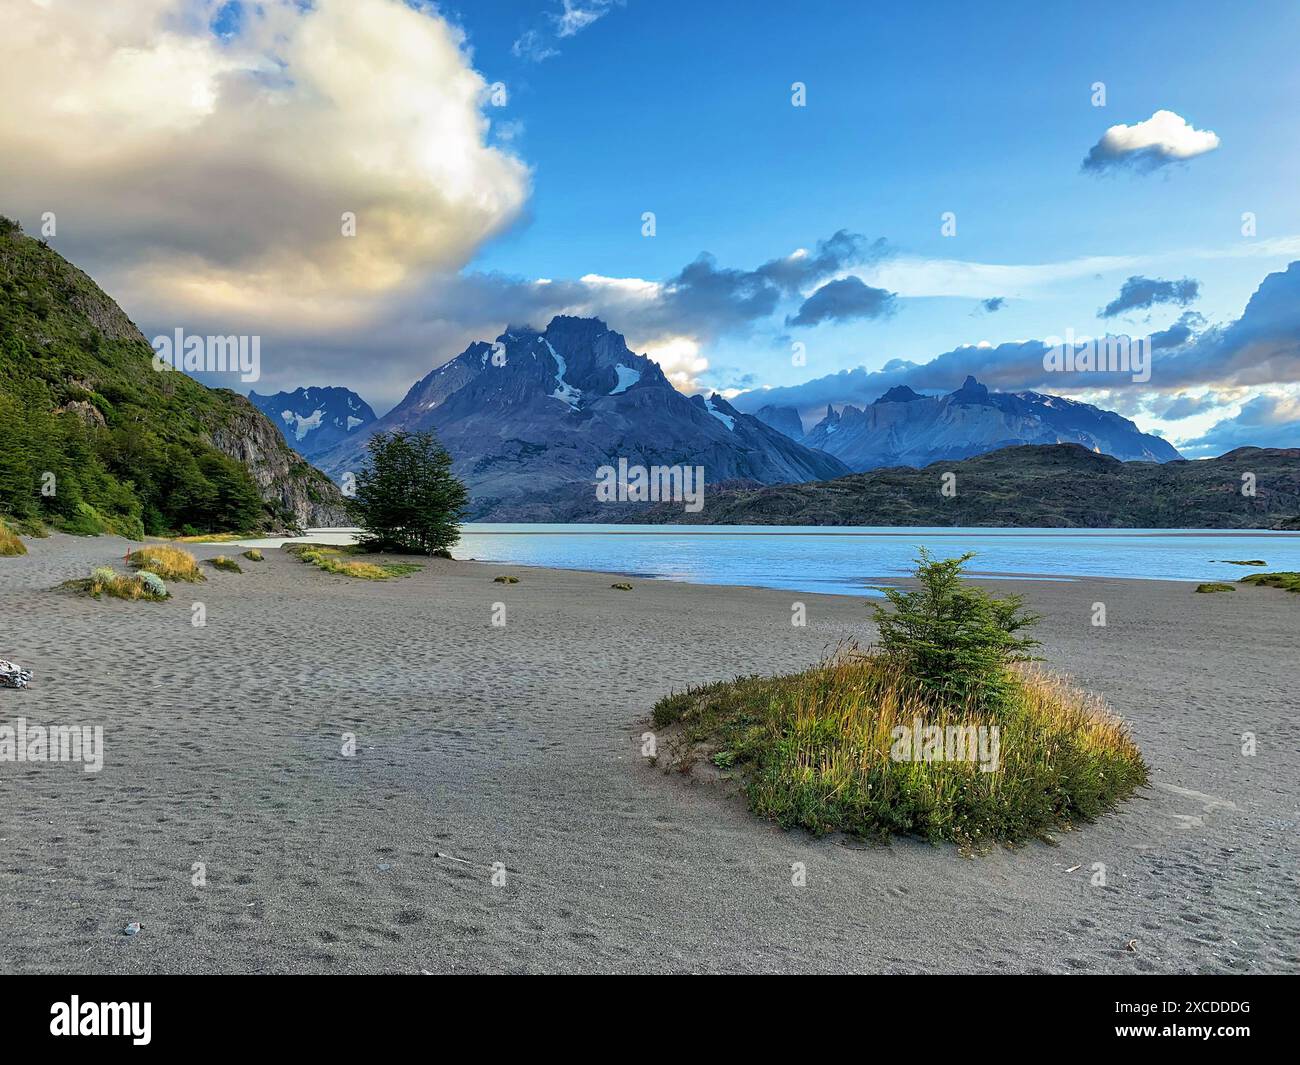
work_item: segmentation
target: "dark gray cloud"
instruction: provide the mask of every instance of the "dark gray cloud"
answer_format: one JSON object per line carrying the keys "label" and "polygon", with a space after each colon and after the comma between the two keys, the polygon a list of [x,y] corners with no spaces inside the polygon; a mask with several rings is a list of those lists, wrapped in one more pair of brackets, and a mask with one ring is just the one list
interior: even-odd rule
{"label": "dark gray cloud", "polygon": [[1007,391],[1032,390],[1055,393],[1110,390],[1113,396],[1128,391],[1136,397],[1154,392],[1173,393],[1199,387],[1255,387],[1300,382],[1300,263],[1266,276],[1237,321],[1193,335],[1192,328],[1200,319],[1183,315],[1175,326],[1153,336],[1150,381],[1134,382],[1131,375],[1102,371],[1051,372],[1042,364],[1049,347],[1039,340],[957,348],[923,363],[894,359],[877,370],[849,369],[797,385],[743,393],[732,401],[739,410],[750,412],[765,404],[791,405],[809,416],[829,403],[868,404],[895,385],[907,385],[920,391],[950,391],[970,373],[991,388]]}
{"label": "dark gray cloud", "polygon": [[1153,350],[1179,347],[1188,342],[1194,334],[1195,330],[1201,328],[1205,323],[1204,317],[1197,312],[1189,311],[1183,313],[1175,323],[1166,329],[1152,333],[1150,337]]}
{"label": "dark gray cloud", "polygon": [[1185,308],[1198,297],[1200,282],[1187,277],[1176,281],[1143,277],[1135,275],[1125,281],[1118,296],[1097,313],[1100,318],[1110,318],[1129,311],[1148,309],[1156,304],[1171,303]]}
{"label": "dark gray cloud", "polygon": [[1200,438],[1179,445],[1180,451],[1188,457],[1206,457],[1219,455],[1243,446],[1282,448],[1300,448],[1300,402],[1291,396],[1260,395],[1245,403],[1237,415],[1218,422]]}
{"label": "dark gray cloud", "polygon": [[787,319],[787,326],[813,326],[825,321],[840,321],[887,316],[895,311],[896,295],[885,290],[868,286],[857,276],[849,276],[823,285],[802,304],[797,314]]}
{"label": "dark gray cloud", "polygon": [[[235,323],[228,314],[210,321],[193,314],[179,322],[147,315],[141,321],[147,336],[171,332],[177,324],[194,333],[246,333],[262,335],[262,381],[255,386],[262,392],[328,383],[352,388],[381,412],[401,398],[412,383],[475,341],[496,337],[510,321],[542,327],[558,313],[601,317],[640,350],[659,338],[688,334],[706,343],[728,333],[745,333],[753,324],[771,316],[780,303],[837,271],[888,255],[886,243],[841,230],[808,253],[770,260],[753,270],[724,267],[706,252],[652,290],[643,285],[564,279],[541,283],[500,273],[439,273],[425,276],[418,284],[376,299],[371,315],[351,329],[314,327],[297,321],[281,331],[260,322]],[[736,378],[724,387],[750,387],[758,382]]]}
{"label": "dark gray cloud", "polygon": [[1213,392],[1201,397],[1196,397],[1185,394],[1179,394],[1166,400],[1160,400],[1150,405],[1151,412],[1158,418],[1168,421],[1180,420],[1212,410],[1224,404]]}

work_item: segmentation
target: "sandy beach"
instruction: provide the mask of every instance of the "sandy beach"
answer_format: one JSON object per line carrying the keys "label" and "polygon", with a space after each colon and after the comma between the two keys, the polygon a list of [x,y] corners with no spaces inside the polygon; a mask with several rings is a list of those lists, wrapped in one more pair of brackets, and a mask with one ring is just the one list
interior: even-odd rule
{"label": "sandy beach", "polygon": [[[0,723],[102,725],[105,763],[96,774],[74,764],[0,762],[0,973],[816,972],[1269,973],[1300,970],[1299,864],[1300,744],[1296,737],[1295,661],[1300,638],[1300,597],[1266,588],[1199,596],[1190,584],[1145,581],[987,582],[991,590],[1022,593],[1042,615],[1043,658],[1104,698],[1129,723],[1153,770],[1153,787],[1101,821],[1046,842],[974,856],[908,839],[883,846],[785,831],[755,818],[727,787],[655,769],[639,753],[649,711],[659,697],[693,683],[806,667],[842,641],[873,636],[863,598],[634,580],[633,592],[611,590],[612,575],[432,560],[414,576],[375,583],[324,574],[275,549],[238,575],[216,572],[162,604],[85,599],[51,589],[125,554],[125,540],[58,536],[28,542],[28,556],[0,560],[0,653],[35,673],[28,691],[0,690]],[[807,628],[790,626],[792,601],[807,603]],[[1093,603],[1106,603],[1107,627],[1091,625]],[[193,603],[205,604],[206,626],[191,625]],[[802,862],[807,885],[792,885],[791,864]],[[494,603],[505,603],[506,626],[492,626]],[[1256,734],[1257,754],[1241,754],[1245,732]],[[509,587],[491,580],[504,571],[522,578]],[[201,559],[224,549],[193,546]]]}

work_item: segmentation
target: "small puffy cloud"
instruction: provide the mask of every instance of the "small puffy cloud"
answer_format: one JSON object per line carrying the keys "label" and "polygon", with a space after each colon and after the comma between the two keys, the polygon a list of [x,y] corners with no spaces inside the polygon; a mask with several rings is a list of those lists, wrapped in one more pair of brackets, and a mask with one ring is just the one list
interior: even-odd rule
{"label": "small puffy cloud", "polygon": [[1201,437],[1179,445],[1182,452],[1189,457],[1203,457],[1216,456],[1243,446],[1278,448],[1300,448],[1300,398],[1290,393],[1263,393],[1246,402],[1235,416],[1219,421]]}
{"label": "small puffy cloud", "polygon": [[1210,130],[1197,130],[1177,113],[1167,110],[1158,110],[1148,119],[1130,126],[1121,124],[1110,127],[1091,149],[1081,165],[1083,170],[1096,173],[1125,168],[1140,172],[1148,172],[1173,163],[1185,161],[1218,148],[1220,144],[1219,136]]}
{"label": "small puffy cloud", "polygon": [[787,326],[812,326],[828,320],[840,321],[887,316],[893,312],[896,302],[894,294],[882,289],[869,286],[856,276],[849,276],[823,285],[804,302],[795,316],[787,319]]}
{"label": "small puffy cloud", "polygon": [[1098,312],[1100,318],[1111,318],[1129,311],[1148,309],[1156,304],[1169,303],[1185,307],[1198,297],[1200,281],[1189,278],[1174,281],[1136,276],[1131,276],[1123,283],[1119,295]]}

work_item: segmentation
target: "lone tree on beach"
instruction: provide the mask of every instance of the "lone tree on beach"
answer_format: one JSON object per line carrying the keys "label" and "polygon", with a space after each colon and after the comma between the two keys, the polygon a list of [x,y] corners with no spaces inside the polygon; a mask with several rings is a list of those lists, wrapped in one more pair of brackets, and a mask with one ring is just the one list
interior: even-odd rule
{"label": "lone tree on beach", "polygon": [[1031,660],[1030,651],[1039,641],[1020,633],[1040,620],[1040,616],[1025,611],[1020,596],[997,599],[962,581],[962,569],[974,553],[967,553],[955,559],[937,560],[921,547],[915,574],[920,590],[906,592],[893,588],[884,590],[893,611],[873,605],[881,653],[896,662],[922,690],[948,705],[967,705],[977,709],[994,709],[1006,699],[1010,682],[1008,669],[1013,663]]}
{"label": "lone tree on beach", "polygon": [[368,441],[369,463],[356,477],[355,495],[346,502],[349,514],[364,533],[358,544],[366,550],[427,554],[450,547],[460,539],[459,523],[468,505],[467,487],[451,472],[451,456],[431,432],[378,432]]}

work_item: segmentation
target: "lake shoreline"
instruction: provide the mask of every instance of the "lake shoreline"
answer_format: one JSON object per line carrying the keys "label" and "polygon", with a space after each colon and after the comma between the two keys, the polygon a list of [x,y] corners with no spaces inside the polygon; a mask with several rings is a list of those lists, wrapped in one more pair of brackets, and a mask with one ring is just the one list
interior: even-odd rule
{"label": "lake shoreline", "polygon": [[[1152,766],[1154,786],[1110,815],[1044,843],[972,857],[905,838],[883,847],[783,830],[755,818],[730,788],[656,769],[641,754],[651,706],[670,691],[739,675],[803,670],[846,641],[872,640],[866,598],[634,579],[632,591],[614,590],[610,573],[518,567],[519,584],[495,584],[502,566],[431,559],[413,576],[370,582],[326,574],[279,551],[198,585],[174,585],[168,602],[94,601],[52,589],[96,565],[121,565],[126,540],[54,536],[0,563],[0,653],[35,673],[29,690],[0,692],[0,720],[103,727],[103,768],[1,763],[0,972],[1283,972],[1300,966],[1300,930],[1289,873],[1300,861],[1294,804],[1300,773],[1288,740],[1294,707],[1291,660],[1300,635],[1300,601],[1266,587],[1203,597],[1184,584],[1157,581],[981,582],[993,592],[1020,591],[1041,614],[1044,663],[1099,694],[1128,723]],[[200,559],[233,552],[230,545],[188,545]],[[1257,756],[1241,755],[1242,733],[1259,736]],[[807,626],[791,626],[792,603],[804,604]],[[1094,627],[1095,603],[1106,604],[1108,625]],[[794,862],[805,864],[806,885],[791,884]],[[201,601],[207,625],[191,625]]]}

